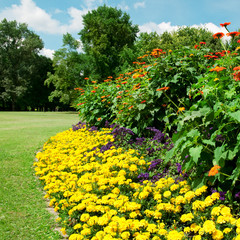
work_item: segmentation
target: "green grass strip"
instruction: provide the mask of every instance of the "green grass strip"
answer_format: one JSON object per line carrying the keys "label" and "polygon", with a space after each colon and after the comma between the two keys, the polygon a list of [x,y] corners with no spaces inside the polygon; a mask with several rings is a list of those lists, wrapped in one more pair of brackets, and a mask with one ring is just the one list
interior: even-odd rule
{"label": "green grass strip", "polygon": [[53,218],[46,209],[46,204],[43,198],[42,188],[39,181],[34,175],[33,162],[36,153],[50,137],[57,133],[68,129],[78,122],[78,115],[74,113],[46,112],[0,112],[0,226],[1,240],[6,240],[15,239],[22,240],[61,239],[60,234],[54,230],[56,224]]}

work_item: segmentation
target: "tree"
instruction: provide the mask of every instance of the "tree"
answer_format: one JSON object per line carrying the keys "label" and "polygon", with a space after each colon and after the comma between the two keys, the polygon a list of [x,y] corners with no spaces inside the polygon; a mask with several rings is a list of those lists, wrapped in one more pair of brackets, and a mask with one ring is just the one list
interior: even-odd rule
{"label": "tree", "polygon": [[183,46],[187,46],[192,47],[199,44],[199,42],[206,42],[207,47],[214,51],[218,51],[218,50],[222,49],[222,47],[218,40],[212,37],[213,33],[203,28],[183,27],[181,27],[176,31],[169,33],[170,32],[165,32],[161,35],[160,36],[160,48],[164,49],[165,50],[170,50],[177,49]]}
{"label": "tree", "polygon": [[79,33],[81,41],[82,41],[84,50],[91,60],[93,64],[91,69],[91,73],[96,77],[100,78],[104,78],[109,76],[114,75],[115,70],[119,65],[119,55],[124,47],[133,47],[136,36],[139,30],[137,25],[133,25],[130,21],[130,16],[126,13],[124,13],[116,8],[108,7],[105,5],[99,7],[83,16],[83,21],[84,27]]}
{"label": "tree", "polygon": [[22,23],[18,23],[15,21],[7,21],[5,18],[0,24],[0,99],[4,105],[10,102],[12,106],[12,110],[14,110],[17,102],[25,93],[30,85],[30,81],[33,70],[33,59],[37,58],[37,54],[43,47],[43,43],[39,36],[34,33],[28,29],[26,24]]}
{"label": "tree", "polygon": [[44,83],[49,86],[52,84],[54,88],[50,95],[49,100],[52,101],[55,99],[57,99],[64,104],[71,104],[74,102],[77,93],[73,88],[79,87],[82,83],[84,76],[89,74],[86,63],[87,62],[86,57],[84,54],[78,52],[79,45],[79,41],[78,41],[71,36],[72,35],[68,33],[63,36],[63,47],[58,50],[54,53],[53,63],[54,73],[49,72],[48,77]]}
{"label": "tree", "polygon": [[160,46],[160,36],[155,32],[148,33],[146,32],[142,32],[137,39],[136,43],[135,41],[135,46],[137,50],[138,54],[138,56],[146,54],[146,52],[151,52],[153,49],[161,47]]}

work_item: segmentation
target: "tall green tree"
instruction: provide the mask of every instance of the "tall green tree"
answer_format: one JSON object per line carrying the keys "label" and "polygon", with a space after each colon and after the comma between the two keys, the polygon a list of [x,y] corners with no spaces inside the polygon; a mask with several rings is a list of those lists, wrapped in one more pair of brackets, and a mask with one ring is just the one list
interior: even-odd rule
{"label": "tall green tree", "polygon": [[92,75],[98,78],[104,78],[108,76],[114,75],[115,70],[119,65],[120,61],[119,56],[124,47],[130,48],[134,46],[134,42],[139,29],[137,25],[133,25],[130,20],[130,16],[126,13],[123,13],[121,10],[103,5],[92,11],[83,16],[83,22],[84,28],[80,31],[79,35],[82,42],[84,51],[92,62],[92,66],[91,71]]}
{"label": "tall green tree", "polygon": [[15,21],[7,21],[5,18],[0,24],[0,99],[3,105],[10,103],[12,106],[12,110],[14,110],[17,102],[26,92],[30,84],[33,71],[34,67],[34,63],[33,59],[37,57],[38,52],[43,48],[43,43],[39,36],[34,33],[28,29],[27,25],[23,23],[18,23]]}
{"label": "tall green tree", "polygon": [[79,41],[78,41],[71,36],[72,35],[68,33],[63,36],[63,46],[59,50],[55,51],[53,60],[53,64],[54,72],[49,72],[48,77],[44,83],[49,86],[52,84],[54,88],[49,97],[50,102],[55,100],[53,99],[58,99],[61,103],[70,105],[74,102],[77,93],[74,88],[81,86],[84,79],[84,75],[88,75],[89,73],[87,69],[86,58],[84,54],[78,52],[79,45]]}

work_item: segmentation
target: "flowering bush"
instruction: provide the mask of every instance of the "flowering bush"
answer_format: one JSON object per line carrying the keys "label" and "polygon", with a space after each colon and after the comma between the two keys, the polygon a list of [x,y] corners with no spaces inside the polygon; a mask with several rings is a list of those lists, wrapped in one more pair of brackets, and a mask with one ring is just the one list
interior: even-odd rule
{"label": "flowering bush", "polygon": [[[215,60],[215,64],[210,68],[206,72],[203,77],[199,78],[197,83],[192,85],[189,91],[190,95],[193,99],[198,99],[192,106],[179,116],[176,122],[178,126],[177,132],[173,137],[174,143],[174,148],[168,155],[170,160],[174,154],[181,155],[183,160],[185,156],[189,157],[183,162],[183,168],[191,174],[192,182],[194,187],[200,186],[207,183],[220,191],[227,192],[228,199],[232,202],[238,200],[240,190],[238,180],[240,173],[240,135],[239,131],[240,115],[240,96],[239,71],[240,59],[238,53],[239,48],[236,48],[234,52],[226,51],[225,55],[220,58]],[[209,175],[208,170],[215,165],[220,166],[219,174]],[[217,37],[223,34],[218,33],[213,36]],[[235,31],[231,36],[239,35]]]}
{"label": "flowering bush", "polygon": [[177,181],[170,177],[162,178],[154,182],[146,180],[141,183],[136,176],[147,170],[151,164],[144,159],[137,150],[112,147],[102,152],[101,148],[110,142],[114,142],[114,137],[111,133],[112,129],[106,128],[99,130],[88,128],[83,124],[78,124],[75,128],[58,134],[50,139],[44,146],[42,151],[37,154],[38,161],[35,165],[36,173],[45,185],[46,197],[51,199],[50,204],[60,215],[59,220],[63,226],[62,231],[68,234],[70,240],[87,239],[155,239],[164,239],[168,240],[183,239],[240,239],[240,220],[233,215],[229,207],[220,202],[220,194],[216,192],[209,194],[207,186],[203,186],[193,191],[186,181]]}
{"label": "flowering bush", "polygon": [[[131,69],[114,80],[111,76],[102,83],[98,84],[94,80],[86,79],[89,83],[84,90],[78,88],[81,92],[77,102],[77,108],[81,119],[87,122],[91,125],[103,126],[106,120],[113,121],[125,127],[130,128],[136,133],[141,135],[146,128],[150,126],[154,126],[160,129],[165,128],[165,122],[172,122],[180,107],[189,107],[192,103],[192,99],[186,98],[191,85],[198,82],[198,80],[203,74],[208,66],[213,64],[215,59],[224,55],[224,52],[220,55],[209,53],[210,50],[206,48],[204,42],[200,42],[198,47],[193,49],[186,47],[166,53],[161,49],[155,49],[149,54],[139,57],[138,61],[134,62],[137,68]],[[169,95],[164,95],[166,91]]]}

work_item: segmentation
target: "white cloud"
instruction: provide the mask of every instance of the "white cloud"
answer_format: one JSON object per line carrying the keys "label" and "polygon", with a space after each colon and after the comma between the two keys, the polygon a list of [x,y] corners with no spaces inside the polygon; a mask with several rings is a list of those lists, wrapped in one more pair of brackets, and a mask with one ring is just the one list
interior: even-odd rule
{"label": "white cloud", "polygon": [[97,4],[100,4],[100,6],[103,2],[103,0],[85,0],[83,1],[85,6],[89,9],[91,9],[95,8]]}
{"label": "white cloud", "polygon": [[55,9],[54,13],[57,14],[64,12],[63,11],[59,9]]}
{"label": "white cloud", "polygon": [[[148,32],[148,33],[152,32],[156,32],[159,34],[161,34],[167,31],[168,32],[176,31],[178,28],[183,27],[187,27],[183,25],[181,26],[171,25],[171,22],[163,22],[159,24],[157,24],[153,22],[150,22],[143,25],[139,26],[140,32]],[[227,32],[227,30],[225,28],[219,27],[212,23],[205,23],[207,24],[192,25],[189,27],[200,28],[205,28],[214,34],[215,33],[219,32],[223,32],[225,35]],[[223,40],[227,40],[231,38],[229,37],[224,36]]]}
{"label": "white cloud", "polygon": [[145,8],[145,2],[136,2],[134,5],[135,10],[136,9],[141,7],[144,8]]}
{"label": "white cloud", "polygon": [[68,9],[68,13],[71,18],[69,24],[62,24],[57,20],[53,19],[51,15],[44,10],[38,7],[33,0],[21,0],[19,5],[13,5],[9,8],[6,8],[0,12],[0,20],[6,18],[9,20],[15,20],[19,22],[23,22],[28,24],[28,26],[39,32],[54,34],[63,34],[67,32],[71,33],[76,32],[81,30],[82,24],[82,15],[86,14],[88,11],[87,9],[79,10],[72,7]]}
{"label": "white cloud", "polygon": [[40,50],[39,54],[47,57],[53,59],[53,55],[55,51],[50,49],[42,48],[44,49]]}
{"label": "white cloud", "polygon": [[161,34],[165,32],[166,31],[170,32],[173,31],[177,30],[180,27],[178,26],[173,26],[172,27],[171,22],[163,22],[159,24],[157,24],[153,22],[148,22],[150,23],[147,23],[143,25],[139,26],[140,32],[148,32],[148,33],[156,31],[154,32],[158,32],[156,33]]}
{"label": "white cloud", "polygon": [[116,8],[119,8],[123,10],[124,11],[128,11],[129,10],[129,6],[124,3],[126,2],[122,2],[116,6],[118,7]]}

